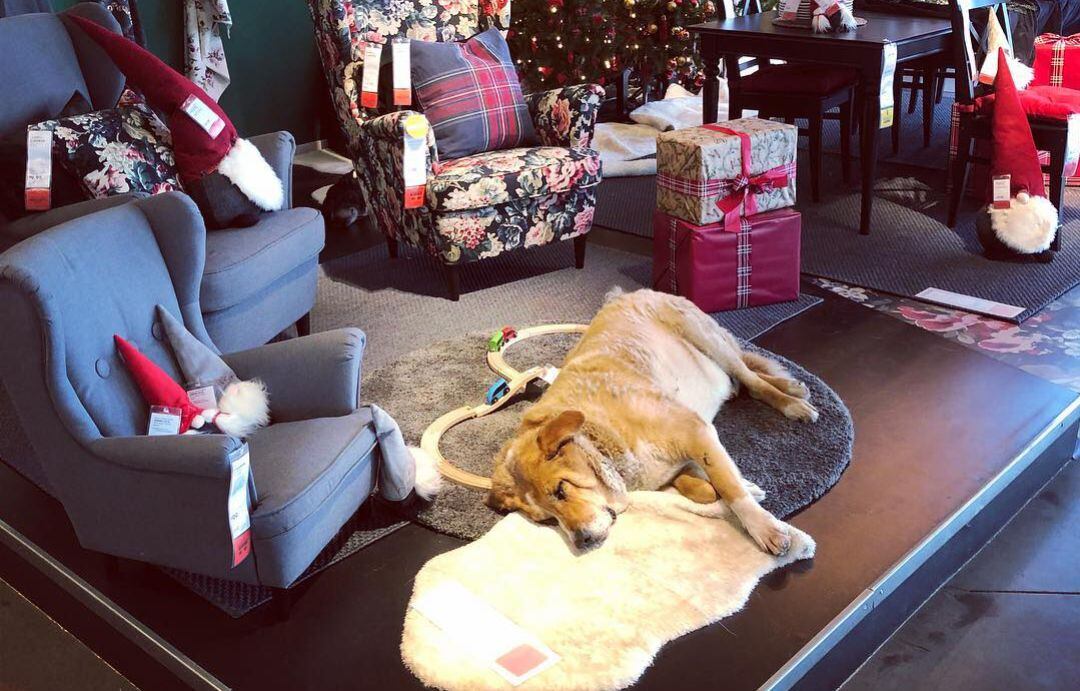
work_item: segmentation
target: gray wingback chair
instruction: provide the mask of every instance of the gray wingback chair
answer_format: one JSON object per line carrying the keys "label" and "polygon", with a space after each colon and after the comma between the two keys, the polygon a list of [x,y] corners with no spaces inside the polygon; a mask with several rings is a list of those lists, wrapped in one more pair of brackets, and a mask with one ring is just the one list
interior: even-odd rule
{"label": "gray wingback chair", "polygon": [[[292,583],[372,492],[381,458],[370,409],[358,406],[360,365],[366,337],[358,329],[339,329],[222,356],[241,378],[260,378],[269,388],[272,424],[244,440],[221,435],[145,436],[149,411],[114,349],[113,333],[123,336],[178,380],[178,367],[155,319],[155,304],[162,304],[202,342],[213,348],[200,308],[200,280],[206,260],[204,223],[191,199],[173,191],[98,212],[46,230],[0,255],[0,376],[52,491],[62,503],[82,545],[96,551],[221,578],[282,588]],[[253,554],[233,569],[227,508],[232,460],[249,450],[254,499],[249,505]]]}
{"label": "gray wingback chair", "polygon": [[[282,179],[286,193],[286,209],[266,215],[253,227],[211,231],[206,239],[206,269],[202,279],[202,310],[207,331],[220,348],[230,351],[262,345],[296,322],[302,334],[307,331],[308,314],[315,302],[318,257],[325,239],[322,215],[312,208],[291,208],[292,166],[295,143],[289,132],[279,132],[250,138]],[[79,3],[59,15],[34,13],[0,19],[0,115],[0,136],[23,130],[27,125],[56,117],[75,91],[80,93],[97,109],[113,108],[122,90],[125,79],[105,53],[65,17],[70,14],[82,16],[119,33],[119,25],[109,12],[96,3]],[[9,222],[0,216],[0,250],[56,224],[96,210],[128,202],[130,195],[80,203]]]}

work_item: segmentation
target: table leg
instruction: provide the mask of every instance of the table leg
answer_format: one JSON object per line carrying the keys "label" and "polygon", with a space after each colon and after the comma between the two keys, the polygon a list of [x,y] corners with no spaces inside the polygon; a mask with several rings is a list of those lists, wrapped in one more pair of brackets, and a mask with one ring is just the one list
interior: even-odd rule
{"label": "table leg", "polygon": [[715,50],[714,39],[703,35],[701,49],[705,80],[703,86],[703,124],[710,124],[718,121],[718,112],[719,90],[718,79],[720,72],[720,54]]}
{"label": "table leg", "polygon": [[863,107],[861,139],[860,145],[862,194],[861,199],[860,234],[866,235],[870,234],[870,228],[879,133],[880,115],[880,97],[879,93],[881,73],[880,66],[874,70],[864,70],[860,86]]}

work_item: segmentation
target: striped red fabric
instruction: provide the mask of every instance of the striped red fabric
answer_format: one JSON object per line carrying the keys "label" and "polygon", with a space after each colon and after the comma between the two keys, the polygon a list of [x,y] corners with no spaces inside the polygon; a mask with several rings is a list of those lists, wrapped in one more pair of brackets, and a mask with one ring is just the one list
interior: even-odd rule
{"label": "striped red fabric", "polygon": [[1080,89],[1080,34],[1064,37],[1054,34],[1042,34],[1035,39],[1035,52],[1033,86],[1044,85]]}

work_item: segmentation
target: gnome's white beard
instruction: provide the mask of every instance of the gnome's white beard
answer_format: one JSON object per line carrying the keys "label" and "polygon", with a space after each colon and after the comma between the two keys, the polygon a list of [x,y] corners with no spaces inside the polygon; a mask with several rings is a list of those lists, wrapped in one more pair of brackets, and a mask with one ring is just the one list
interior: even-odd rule
{"label": "gnome's white beard", "polygon": [[1044,197],[1030,195],[1026,192],[1019,192],[1013,200],[1009,208],[1001,209],[990,206],[989,211],[991,226],[996,236],[1008,247],[1021,254],[1032,254],[1048,250],[1057,232],[1058,214],[1051,202]]}
{"label": "gnome's white beard", "polygon": [[246,139],[238,138],[218,166],[217,171],[226,177],[239,188],[242,193],[263,210],[274,211],[281,209],[284,203],[284,191],[282,182],[257,148]]}

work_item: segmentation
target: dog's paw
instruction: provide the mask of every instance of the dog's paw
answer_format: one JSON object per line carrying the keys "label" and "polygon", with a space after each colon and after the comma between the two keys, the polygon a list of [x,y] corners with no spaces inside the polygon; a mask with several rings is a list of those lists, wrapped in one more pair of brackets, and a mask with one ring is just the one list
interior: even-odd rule
{"label": "dog's paw", "polygon": [[791,536],[789,526],[776,518],[750,498],[743,498],[732,503],[731,507],[742,523],[747,532],[762,550],[777,556],[784,556],[791,547]]}
{"label": "dog's paw", "polygon": [[785,416],[791,419],[812,422],[816,422],[819,416],[818,410],[806,400],[798,399],[787,404],[782,411]]}
{"label": "dog's paw", "polygon": [[744,487],[754,499],[754,500],[759,502],[765,499],[766,495],[766,492],[756,484],[744,478],[741,481]]}
{"label": "dog's paw", "polygon": [[805,400],[809,400],[810,396],[810,389],[806,384],[798,380],[790,379],[788,384],[786,393],[792,396]]}

